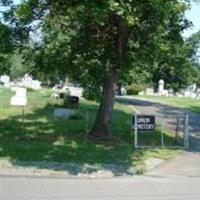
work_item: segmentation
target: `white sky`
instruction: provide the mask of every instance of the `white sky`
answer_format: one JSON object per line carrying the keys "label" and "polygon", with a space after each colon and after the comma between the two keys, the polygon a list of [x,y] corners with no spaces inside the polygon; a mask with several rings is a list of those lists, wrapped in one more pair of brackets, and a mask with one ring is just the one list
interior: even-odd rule
{"label": "white sky", "polygon": [[187,20],[188,19],[193,23],[193,27],[185,31],[184,31],[183,35],[184,37],[188,37],[192,34],[198,31],[199,29],[200,31],[200,3],[192,3],[191,10],[188,10],[186,13]]}

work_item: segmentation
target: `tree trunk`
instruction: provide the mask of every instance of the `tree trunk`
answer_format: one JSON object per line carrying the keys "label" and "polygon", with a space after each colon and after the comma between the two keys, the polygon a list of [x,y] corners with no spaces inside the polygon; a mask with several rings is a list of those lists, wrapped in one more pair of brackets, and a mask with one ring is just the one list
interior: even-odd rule
{"label": "tree trunk", "polygon": [[[97,138],[102,139],[108,137],[111,132],[109,131],[112,118],[112,114],[114,102],[116,85],[117,80],[119,71],[117,73],[117,71],[116,66],[110,66],[106,69],[108,70],[104,81],[103,91],[102,98],[100,104],[95,123],[90,133],[91,136]],[[126,58],[126,51],[127,43],[129,35],[127,31],[125,29],[123,25],[122,20],[119,16],[115,16],[116,18],[117,33],[116,38],[116,49],[115,47],[117,58],[118,56],[118,66],[117,68],[120,69],[123,67],[123,63]]]}
{"label": "tree trunk", "polygon": [[103,139],[109,136],[110,132],[110,130],[109,132],[112,116],[112,114],[114,102],[115,93],[116,83],[116,75],[115,75],[111,73],[109,74],[107,74],[107,76],[104,81],[103,92],[99,108],[96,119],[95,123],[90,133],[91,136],[95,138]]}

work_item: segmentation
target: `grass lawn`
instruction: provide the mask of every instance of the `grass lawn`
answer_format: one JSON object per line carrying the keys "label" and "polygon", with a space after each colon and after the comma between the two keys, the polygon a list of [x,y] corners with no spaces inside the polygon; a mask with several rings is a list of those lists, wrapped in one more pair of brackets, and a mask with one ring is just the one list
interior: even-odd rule
{"label": "grass lawn", "polygon": [[198,113],[200,113],[200,100],[188,98],[174,97],[165,97],[149,96],[133,96],[135,97],[139,99],[139,98],[146,99],[156,102],[163,103],[169,105],[175,106],[176,107],[183,108],[190,111]]}
{"label": "grass lawn", "polygon": [[[122,164],[130,166],[143,163],[144,159],[152,156],[166,159],[174,155],[176,151],[168,149],[138,150],[133,150],[133,137],[129,125],[133,111],[127,106],[116,102],[113,115],[112,130],[114,139],[110,141],[96,141],[86,140],[86,127],[90,128],[94,122],[98,104],[90,101],[82,100],[78,111],[82,117],[79,119],[69,119],[57,118],[53,116],[53,112],[54,108],[62,104],[61,100],[58,100],[50,98],[51,90],[31,91],[28,92],[28,104],[25,110],[25,114],[24,129],[22,125],[22,108],[11,107],[9,104],[10,98],[13,94],[10,90],[4,89],[0,89],[0,158],[16,161],[20,160],[29,161],[47,161],[64,162],[91,163]],[[153,135],[155,136],[147,138],[151,142],[152,139],[158,140],[159,136],[159,131]],[[87,126],[86,124],[86,113],[88,113],[89,118]]]}

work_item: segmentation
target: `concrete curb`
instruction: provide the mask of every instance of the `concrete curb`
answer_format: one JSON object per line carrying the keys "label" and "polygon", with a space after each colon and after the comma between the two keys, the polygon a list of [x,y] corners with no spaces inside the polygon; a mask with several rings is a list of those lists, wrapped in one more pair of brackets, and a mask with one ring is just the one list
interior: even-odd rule
{"label": "concrete curb", "polygon": [[135,168],[127,165],[100,164],[79,164],[70,162],[70,163],[45,162],[20,161],[19,161],[0,160],[0,175],[3,176],[25,176],[48,177],[52,177],[75,178],[105,178],[134,176],[137,172]]}

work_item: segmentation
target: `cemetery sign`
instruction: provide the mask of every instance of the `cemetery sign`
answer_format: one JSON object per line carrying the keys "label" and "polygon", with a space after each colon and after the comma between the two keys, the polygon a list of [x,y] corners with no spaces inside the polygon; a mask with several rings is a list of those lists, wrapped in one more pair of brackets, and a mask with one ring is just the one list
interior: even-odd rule
{"label": "cemetery sign", "polygon": [[[132,127],[134,131],[135,129],[135,125],[137,126],[137,130],[141,132],[151,131],[155,130],[155,116],[153,115],[137,115],[135,116],[137,117],[133,116],[132,121]],[[136,122],[135,124],[135,120],[136,118]]]}
{"label": "cemetery sign", "polygon": [[17,92],[16,93],[13,97],[12,96],[10,102],[11,106],[23,106],[23,107],[27,105],[27,89],[25,88],[14,87],[10,90]]}

